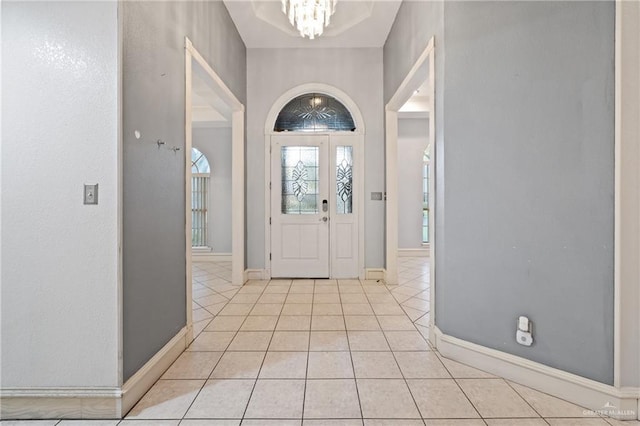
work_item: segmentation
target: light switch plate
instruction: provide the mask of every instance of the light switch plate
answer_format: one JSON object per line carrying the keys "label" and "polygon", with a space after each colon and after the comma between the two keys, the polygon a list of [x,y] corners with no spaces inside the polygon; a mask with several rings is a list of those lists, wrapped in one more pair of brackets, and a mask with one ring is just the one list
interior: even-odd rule
{"label": "light switch plate", "polygon": [[84,184],[84,205],[98,205],[98,184]]}

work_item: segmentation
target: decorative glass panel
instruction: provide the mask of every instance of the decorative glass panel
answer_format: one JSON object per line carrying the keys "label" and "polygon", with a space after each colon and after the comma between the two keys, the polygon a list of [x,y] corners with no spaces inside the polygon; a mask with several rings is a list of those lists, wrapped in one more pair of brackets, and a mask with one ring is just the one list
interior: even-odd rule
{"label": "decorative glass panel", "polygon": [[293,146],[281,147],[281,157],[282,191],[281,210],[283,214],[318,214],[319,182],[318,178],[319,148],[317,147]]}
{"label": "decorative glass panel", "polygon": [[353,146],[338,146],[336,152],[336,186],[337,214],[351,214],[353,211],[352,199],[353,172],[352,168],[353,162]]}
{"label": "decorative glass panel", "polygon": [[285,131],[305,131],[312,132],[335,131],[355,131],[355,125],[351,114],[341,102],[334,98],[326,95],[315,93],[309,93],[297,97],[290,101],[280,112],[275,123],[274,130],[278,132]]}
{"label": "decorative glass panel", "polygon": [[209,163],[207,159],[202,152],[195,148],[192,148],[191,153],[192,173],[197,174],[210,174],[210,167]]}

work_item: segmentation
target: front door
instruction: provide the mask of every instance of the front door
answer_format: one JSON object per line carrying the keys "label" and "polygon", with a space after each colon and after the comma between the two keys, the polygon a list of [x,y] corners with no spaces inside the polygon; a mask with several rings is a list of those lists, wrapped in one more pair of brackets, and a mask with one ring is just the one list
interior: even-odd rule
{"label": "front door", "polygon": [[330,223],[329,208],[329,137],[325,135],[292,135],[290,136],[273,136],[271,150],[271,273],[272,277],[293,277],[326,278],[330,277],[329,248]]}

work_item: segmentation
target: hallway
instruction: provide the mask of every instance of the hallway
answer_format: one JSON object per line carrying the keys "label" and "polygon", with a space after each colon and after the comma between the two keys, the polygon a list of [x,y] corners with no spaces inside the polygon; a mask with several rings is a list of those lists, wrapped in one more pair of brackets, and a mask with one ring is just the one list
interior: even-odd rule
{"label": "hallway", "polygon": [[241,288],[229,284],[230,265],[223,263],[194,263],[193,270],[195,341],[122,421],[69,421],[9,422],[5,424],[70,425],[74,424],[108,426],[121,425],[190,426],[241,425],[425,425],[432,426],[528,425],[577,426],[636,425],[640,423],[586,417],[582,408],[444,358],[427,344],[429,272],[428,258],[405,258],[399,258],[400,286],[387,286],[375,281],[341,280],[293,280],[251,281]]}
{"label": "hallway", "polygon": [[193,263],[193,294],[194,342],[122,421],[58,420],[7,422],[1,424],[53,426],[76,425],[112,426],[119,425],[159,426],[278,425],[382,425],[473,426],[488,425],[557,426],[636,425],[640,423],[585,417],[583,408],[444,358],[427,343],[429,308],[429,258],[401,257],[399,261],[399,286],[388,286],[376,281],[340,280],[287,280],[251,281],[241,288],[230,284],[230,262]]}

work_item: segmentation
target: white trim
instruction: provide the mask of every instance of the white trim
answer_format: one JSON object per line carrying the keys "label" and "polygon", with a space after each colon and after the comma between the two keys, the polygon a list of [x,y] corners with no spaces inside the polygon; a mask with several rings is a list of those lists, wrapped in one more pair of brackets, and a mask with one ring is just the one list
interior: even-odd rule
{"label": "white trim", "polygon": [[118,78],[117,101],[118,105],[117,134],[117,230],[118,255],[117,274],[117,301],[118,345],[117,349],[118,359],[118,385],[121,387],[123,383],[124,371],[124,358],[123,354],[124,340],[124,315],[123,274],[124,263],[123,256],[123,241],[124,227],[123,223],[124,211],[124,136],[123,89],[124,85],[123,81],[124,45],[124,29],[123,8],[118,3],[117,12],[118,38],[117,52],[118,58]]}
{"label": "white trim", "polygon": [[435,38],[431,37],[426,47],[414,64],[407,75],[385,107],[385,128],[386,208],[386,284],[398,284],[398,278],[398,196],[397,161],[398,139],[398,120],[399,110],[413,94],[424,82],[425,74],[428,74],[429,118],[429,143],[431,147],[431,163],[435,166],[430,168],[430,213],[429,217],[430,249],[431,278],[430,295],[430,325],[433,326],[435,317],[435,289],[436,285],[435,262],[436,251],[435,246],[435,168],[436,160],[435,137]]}
{"label": "white trim", "polygon": [[640,150],[637,143],[640,138],[640,69],[640,61],[637,54],[640,47],[640,5],[636,2],[618,1],[616,3],[615,64],[615,174],[614,301],[614,386],[621,387],[630,384],[640,387],[640,336],[638,332],[640,321],[640,267],[637,262],[640,257],[640,195],[637,190],[640,183]]}
{"label": "white trim", "polygon": [[386,273],[385,269],[381,268],[367,268],[365,271],[365,279],[368,280],[385,280],[386,278]]}
{"label": "white trim", "polygon": [[192,224],[191,205],[192,189],[191,184],[192,180],[191,165],[192,135],[192,62],[191,43],[189,39],[185,37],[185,155],[185,240],[185,245],[186,249],[185,253],[186,265],[185,271],[186,311],[186,324],[188,331],[188,341],[193,341],[192,294]]}
{"label": "white trim", "polygon": [[330,136],[337,135],[361,136],[359,143],[359,158],[356,158],[356,166],[360,168],[361,172],[355,184],[361,195],[358,199],[358,263],[359,279],[366,278],[365,261],[365,240],[364,217],[365,199],[364,184],[365,180],[364,167],[364,160],[366,148],[364,137],[366,132],[365,123],[361,112],[357,105],[348,94],[333,86],[322,83],[307,83],[290,89],[281,95],[272,105],[267,115],[264,128],[265,142],[264,150],[265,174],[264,178],[265,202],[265,216],[264,220],[265,234],[264,256],[265,272],[263,279],[271,279],[270,259],[271,245],[271,228],[270,224],[271,208],[271,190],[270,186],[271,176],[271,135],[282,135],[282,132],[274,132],[273,127],[280,111],[289,101],[300,95],[308,93],[319,93],[328,95],[333,97],[342,103],[352,115],[357,129],[353,132],[318,132],[313,134]]}
{"label": "white trim", "polygon": [[616,418],[633,419],[638,418],[638,407],[640,396],[640,388],[618,388],[604,384],[513,355],[485,347],[444,334],[439,328],[433,327],[437,350],[445,357],[474,367],[554,396],[595,411],[600,410],[608,403],[614,405],[620,411],[633,411],[635,416],[615,416]]}
{"label": "white trim", "polygon": [[201,252],[194,251],[192,254],[192,262],[232,262],[233,257],[231,253],[221,253]]}
{"label": "white trim", "polygon": [[245,169],[244,154],[245,143],[244,138],[245,114],[244,106],[236,97],[198,51],[194,47],[189,38],[185,36],[185,218],[186,272],[186,290],[187,342],[193,341],[192,300],[192,282],[191,275],[192,261],[191,238],[191,165],[190,155],[192,144],[192,109],[191,105],[192,89],[192,65],[194,60],[207,74],[211,80],[215,91],[222,101],[226,103],[232,110],[232,210],[234,214],[232,220],[232,283],[239,286],[245,282],[244,268],[245,264],[245,220],[244,199],[245,195],[244,174]]}
{"label": "white trim", "polygon": [[175,336],[120,388],[116,387],[94,388],[80,388],[76,387],[62,388],[6,388],[0,389],[1,408],[0,419],[37,419],[60,418],[95,419],[114,419],[124,417],[128,412],[154,384],[187,347],[187,327],[185,327]]}
{"label": "white trim", "polygon": [[[189,38],[185,36],[185,49],[188,55],[200,65],[210,77],[214,85],[214,89],[218,95],[232,110],[232,210],[237,220],[232,220],[232,253],[233,257],[232,276],[232,282],[237,285],[243,284],[245,258],[244,253],[245,224],[244,203],[245,192],[244,179],[245,162],[244,143],[245,109],[243,104],[237,99],[233,93],[202,56],[194,47]],[[185,134],[189,137],[187,149],[191,149],[191,122],[186,122],[185,126],[187,130]],[[190,161],[189,159],[187,179],[190,183]],[[187,213],[190,213],[190,204],[186,204]],[[189,102],[185,109],[192,109]],[[190,84],[188,90],[190,93]]]}
{"label": "white trim", "polygon": [[121,417],[121,392],[119,388],[35,388],[21,389],[1,389],[0,396],[2,403],[0,407],[0,419],[6,420],[66,418],[87,419],[113,419]]}
{"label": "white trim", "polygon": [[164,373],[186,348],[190,342],[187,327],[185,327],[175,336],[123,385],[122,390],[122,408],[121,417],[123,417],[142,397]]}
{"label": "white trim", "polygon": [[267,115],[265,123],[264,134],[269,135],[274,134],[273,128],[278,115],[284,106],[290,101],[296,97],[308,93],[320,93],[334,97],[344,105],[353,116],[356,128],[355,132],[331,132],[334,133],[357,134],[365,134],[365,125],[363,117],[356,103],[343,91],[333,86],[322,83],[307,83],[290,89],[279,97],[273,104]]}
{"label": "white trim", "polygon": [[397,249],[397,256],[400,257],[429,257],[430,253],[430,251],[429,247],[426,247],[422,248],[414,248],[410,249],[406,248],[402,249]]}
{"label": "white trim", "polygon": [[249,280],[266,280],[271,279],[269,275],[268,270],[264,269],[248,269],[244,271],[245,281],[245,282]]}

